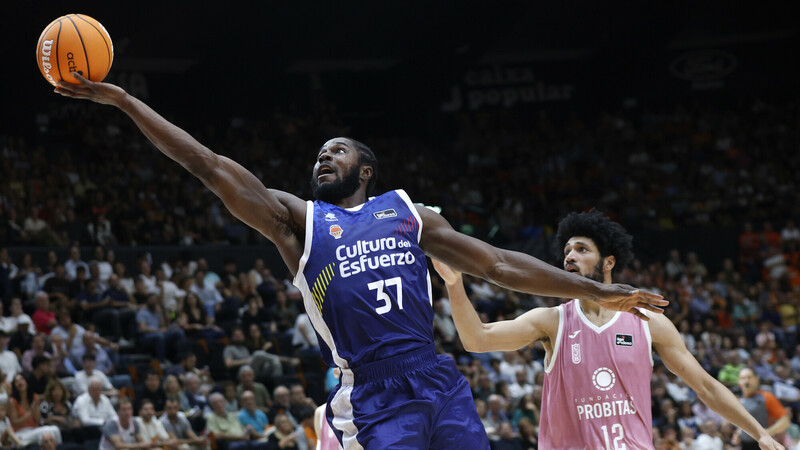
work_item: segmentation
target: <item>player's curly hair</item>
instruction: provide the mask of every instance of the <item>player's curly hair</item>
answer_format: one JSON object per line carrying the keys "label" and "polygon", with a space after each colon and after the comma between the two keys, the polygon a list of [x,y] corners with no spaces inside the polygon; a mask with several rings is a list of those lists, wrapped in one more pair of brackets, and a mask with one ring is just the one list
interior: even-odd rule
{"label": "player's curly hair", "polygon": [[377,182],[378,170],[378,162],[372,150],[365,144],[352,138],[349,138],[351,142],[355,145],[359,153],[359,160],[358,162],[359,166],[366,165],[372,167],[373,173],[367,185],[366,194],[369,195],[373,190]]}
{"label": "player's curly hair", "polygon": [[590,238],[594,242],[603,258],[614,255],[616,262],[614,268],[623,269],[633,260],[632,244],[633,238],[622,226],[603,215],[603,213],[593,208],[590,212],[574,212],[569,214],[559,223],[556,235],[555,246],[555,253],[557,260],[561,261],[564,257],[563,251],[570,238],[577,236],[584,236]]}

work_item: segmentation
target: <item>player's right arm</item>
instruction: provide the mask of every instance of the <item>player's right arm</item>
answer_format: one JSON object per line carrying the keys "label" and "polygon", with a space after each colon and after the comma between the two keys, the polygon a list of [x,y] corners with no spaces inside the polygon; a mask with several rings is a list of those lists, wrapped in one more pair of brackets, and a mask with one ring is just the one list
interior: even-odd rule
{"label": "player's right arm", "polygon": [[554,308],[536,308],[512,320],[487,323],[481,321],[465,292],[461,274],[440,261],[433,259],[433,265],[444,281],[447,289],[451,307],[451,313],[463,345],[467,351],[480,353],[492,351],[514,351],[544,337],[555,337],[559,321],[558,311]]}
{"label": "player's right arm", "polygon": [[80,84],[60,82],[55,92],[68,97],[91,100],[98,103],[115,106],[127,114],[152,143],[163,153],[180,164],[199,179],[222,200],[231,213],[248,225],[257,230],[277,245],[289,267],[295,274],[302,251],[301,239],[305,221],[306,202],[288,193],[267,189],[253,174],[231,159],[215,153],[201,144],[186,132],[165,119],[144,103],[112,84],[93,82],[73,73]]}

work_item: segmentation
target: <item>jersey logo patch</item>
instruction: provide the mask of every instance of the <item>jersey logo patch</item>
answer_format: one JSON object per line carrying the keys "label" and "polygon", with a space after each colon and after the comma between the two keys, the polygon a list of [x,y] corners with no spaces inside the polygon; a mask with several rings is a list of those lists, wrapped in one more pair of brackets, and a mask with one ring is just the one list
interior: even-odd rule
{"label": "jersey logo patch", "polygon": [[627,347],[633,346],[633,337],[632,335],[624,334],[616,334],[615,340],[615,344],[618,346],[629,346]]}
{"label": "jersey logo patch", "polygon": [[603,367],[596,369],[592,376],[592,381],[595,387],[599,390],[604,391],[608,391],[615,385],[615,381],[616,377],[614,372],[610,369],[606,367]]}
{"label": "jersey logo patch", "polygon": [[324,217],[326,221],[338,221],[337,217],[332,213],[326,213]]}
{"label": "jersey logo patch", "polygon": [[383,219],[388,218],[397,217],[397,212],[393,209],[389,209],[385,210],[373,213],[374,217],[377,219]]}
{"label": "jersey logo patch", "polygon": [[340,239],[342,235],[343,231],[342,227],[340,225],[336,224],[332,224],[329,228],[329,232],[331,236],[332,236],[336,239]]}
{"label": "jersey logo patch", "polygon": [[571,348],[572,352],[572,362],[575,364],[579,364],[581,361],[581,357],[580,344],[578,343],[574,343],[576,344],[572,344]]}

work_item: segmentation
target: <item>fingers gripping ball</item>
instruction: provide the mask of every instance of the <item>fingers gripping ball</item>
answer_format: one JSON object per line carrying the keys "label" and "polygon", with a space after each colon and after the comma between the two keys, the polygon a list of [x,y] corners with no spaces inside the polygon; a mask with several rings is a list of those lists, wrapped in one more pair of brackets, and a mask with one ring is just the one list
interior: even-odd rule
{"label": "fingers gripping ball", "polygon": [[69,74],[72,72],[77,72],[92,81],[98,82],[103,80],[109,71],[113,60],[113,45],[109,34],[99,22],[91,17],[80,14],[69,14],[56,19],[45,28],[39,39],[36,50],[37,63],[45,79],[54,86],[61,80],[69,83],[78,84],[77,80]]}

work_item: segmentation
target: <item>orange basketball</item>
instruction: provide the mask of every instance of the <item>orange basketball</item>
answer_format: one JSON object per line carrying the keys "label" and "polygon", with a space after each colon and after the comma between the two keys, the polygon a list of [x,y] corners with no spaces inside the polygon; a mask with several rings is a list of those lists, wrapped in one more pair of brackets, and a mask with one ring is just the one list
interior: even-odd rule
{"label": "orange basketball", "polygon": [[77,72],[89,80],[98,82],[103,80],[109,71],[113,60],[113,45],[108,33],[100,23],[91,17],[80,14],[69,14],[56,19],[47,26],[42,33],[37,44],[36,53],[37,62],[41,72],[48,82],[55,86],[60,80],[77,85],[77,81],[69,72]]}

